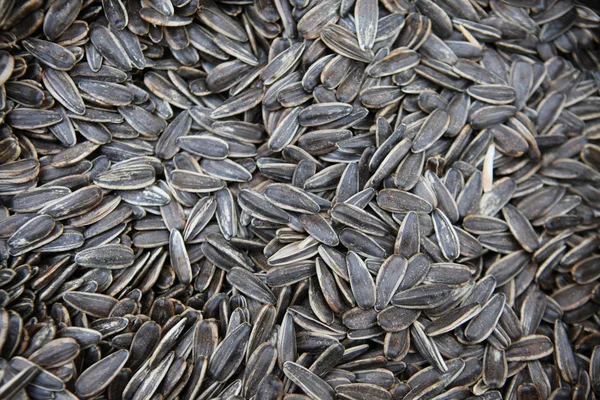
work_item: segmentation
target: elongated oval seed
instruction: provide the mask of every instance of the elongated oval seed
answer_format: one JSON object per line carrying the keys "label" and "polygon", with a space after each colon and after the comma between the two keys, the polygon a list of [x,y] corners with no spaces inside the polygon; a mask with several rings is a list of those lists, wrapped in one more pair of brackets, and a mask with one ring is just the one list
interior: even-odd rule
{"label": "elongated oval seed", "polygon": [[469,323],[465,329],[465,337],[474,342],[480,342],[485,339],[491,334],[499,319],[505,302],[505,298],[504,294],[496,294],[487,303],[483,305],[481,312],[474,318]]}
{"label": "elongated oval seed", "polygon": [[304,367],[291,361],[289,361],[284,364],[283,370],[287,377],[296,384],[306,393],[312,398],[317,398],[327,400],[333,400],[335,395],[333,390],[327,383]]}
{"label": "elongated oval seed", "polygon": [[234,373],[241,363],[243,359],[245,350],[249,337],[251,329],[250,324],[244,322],[228,335],[224,339],[214,351],[209,370],[211,375],[216,379],[220,381],[224,381]]}
{"label": "elongated oval seed", "polygon": [[172,229],[169,236],[169,250],[171,261],[171,265],[175,271],[175,273],[180,282],[187,285],[191,282],[192,276],[192,272],[188,253],[184,243],[184,239],[179,231]]}
{"label": "elongated oval seed", "polygon": [[418,153],[423,151],[435,144],[435,143],[446,131],[450,122],[450,118],[447,112],[440,109],[436,109],[429,115],[419,130],[413,142],[412,148],[413,152]]}
{"label": "elongated oval seed", "polygon": [[396,305],[400,307],[413,309],[424,308],[424,309],[435,308],[446,302],[450,297],[452,293],[451,287],[443,284],[433,284],[414,287],[410,289],[399,292],[392,299],[392,304]]}
{"label": "elongated oval seed", "polygon": [[267,286],[257,277],[249,271],[242,268],[234,267],[227,275],[227,281],[243,293],[254,299],[263,303],[275,304],[277,300],[276,300],[275,296]]}
{"label": "elongated oval seed", "polygon": [[362,308],[368,308],[373,307],[376,301],[376,291],[372,276],[370,274],[363,260],[354,252],[349,252],[346,259],[351,288],[358,305]]}
{"label": "elongated oval seed", "polygon": [[63,297],[65,301],[74,307],[86,313],[99,318],[107,317],[112,309],[117,303],[115,299],[109,296],[94,293],[76,292],[67,292]]}
{"label": "elongated oval seed", "polygon": [[116,269],[124,268],[130,266],[134,261],[134,255],[132,250],[128,247],[124,245],[112,244],[107,244],[83,250],[75,255],[75,262],[80,265],[86,267],[90,267]]}
{"label": "elongated oval seed", "polygon": [[90,397],[102,392],[116,378],[118,373],[128,360],[129,354],[128,350],[119,350],[100,360],[85,370],[78,378],[75,384],[75,391],[77,395],[84,397]]}

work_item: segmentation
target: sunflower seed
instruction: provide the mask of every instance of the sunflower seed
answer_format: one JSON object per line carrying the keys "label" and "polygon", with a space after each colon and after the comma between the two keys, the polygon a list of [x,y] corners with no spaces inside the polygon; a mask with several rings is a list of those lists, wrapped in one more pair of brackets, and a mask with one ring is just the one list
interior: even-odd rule
{"label": "sunflower seed", "polygon": [[118,269],[127,267],[133,264],[134,260],[134,255],[131,249],[127,246],[116,244],[107,244],[96,247],[89,248],[78,253],[75,258],[75,262],[79,265],[92,268],[97,267],[113,269]]}
{"label": "sunflower seed", "polygon": [[306,368],[296,363],[288,361],[284,365],[283,370],[286,376],[306,393],[310,397],[314,399],[333,399],[335,395],[334,391],[326,382]]}
{"label": "sunflower seed", "polygon": [[376,301],[376,291],[374,282],[363,260],[354,252],[349,252],[346,258],[346,263],[348,267],[348,273],[353,294],[359,307],[366,309],[367,308],[373,307]]}
{"label": "sunflower seed", "polygon": [[465,338],[474,342],[480,342],[485,339],[491,334],[499,319],[505,302],[505,297],[503,293],[495,295],[483,305],[480,313],[468,323],[465,329]]}
{"label": "sunflower seed", "polygon": [[129,352],[125,350],[119,350],[114,353],[102,359],[85,370],[83,374],[79,376],[75,384],[75,391],[77,395],[87,397],[103,391],[116,377],[120,369],[124,366],[128,359]]}

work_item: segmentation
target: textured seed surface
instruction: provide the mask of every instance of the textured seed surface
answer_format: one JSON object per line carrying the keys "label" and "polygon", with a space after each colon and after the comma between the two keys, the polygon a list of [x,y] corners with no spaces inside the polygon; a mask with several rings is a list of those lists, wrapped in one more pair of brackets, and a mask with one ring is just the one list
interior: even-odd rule
{"label": "textured seed surface", "polygon": [[595,2],[512,0],[52,0],[0,0],[0,399],[364,399],[592,399],[600,397],[600,17]]}

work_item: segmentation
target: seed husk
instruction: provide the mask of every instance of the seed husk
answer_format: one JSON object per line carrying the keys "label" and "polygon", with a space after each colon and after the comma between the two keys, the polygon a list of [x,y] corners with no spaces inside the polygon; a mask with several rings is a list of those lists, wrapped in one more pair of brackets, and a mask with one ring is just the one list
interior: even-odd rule
{"label": "seed husk", "polygon": [[125,350],[118,350],[118,351],[102,359],[87,369],[77,380],[75,384],[75,390],[77,395],[87,397],[92,396],[96,393],[100,393],[116,378],[117,374],[127,361],[129,356],[129,352]]}

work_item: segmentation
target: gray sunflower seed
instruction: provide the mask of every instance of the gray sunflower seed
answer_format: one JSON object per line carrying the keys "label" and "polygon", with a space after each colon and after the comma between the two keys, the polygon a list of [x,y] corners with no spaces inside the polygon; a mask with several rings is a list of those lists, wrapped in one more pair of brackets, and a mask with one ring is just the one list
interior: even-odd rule
{"label": "gray sunflower seed", "polygon": [[364,232],[364,233],[379,236],[385,236],[389,231],[389,227],[375,217],[358,207],[342,203],[338,203],[331,209],[331,215],[334,220],[348,226]]}
{"label": "gray sunflower seed", "polygon": [[234,373],[244,358],[245,348],[249,338],[251,328],[248,323],[243,323],[223,339],[223,340],[217,347],[214,352],[210,362],[209,371],[214,378],[221,381],[225,380]]}
{"label": "gray sunflower seed", "polygon": [[242,268],[234,267],[227,275],[227,281],[243,293],[256,300],[262,303],[276,304],[276,300],[275,296],[267,286],[256,276],[247,270]]}
{"label": "gray sunflower seed", "polygon": [[437,336],[453,330],[457,327],[467,322],[481,312],[481,306],[475,302],[470,304],[457,308],[449,312],[427,325],[425,331],[428,336]]}
{"label": "gray sunflower seed", "polygon": [[450,121],[449,116],[444,110],[435,110],[426,120],[421,127],[414,140],[412,150],[417,153],[425,150],[432,145],[445,133]]}
{"label": "gray sunflower seed", "polygon": [[383,263],[378,272],[376,283],[376,293],[377,297],[376,304],[377,309],[382,310],[388,304],[400,285],[406,273],[407,267],[407,260],[400,256],[391,256]]}
{"label": "gray sunflower seed", "polygon": [[23,45],[28,52],[45,64],[54,69],[64,71],[71,70],[76,63],[76,58],[72,53],[65,48],[55,43],[38,39],[31,38],[23,41]]}
{"label": "gray sunflower seed", "polygon": [[184,137],[188,133],[192,123],[192,119],[190,117],[188,112],[185,111],[181,113],[169,124],[161,135],[156,145],[156,155],[165,159],[169,159],[175,156],[179,150],[178,146],[180,143],[179,139]]}
{"label": "gray sunflower seed", "polygon": [[300,125],[309,127],[316,126],[321,126],[347,116],[352,112],[353,108],[347,104],[341,103],[320,103],[308,107],[302,110],[298,115],[298,121]]}
{"label": "gray sunflower seed", "polygon": [[117,376],[117,374],[127,361],[129,356],[129,352],[125,350],[119,350],[114,353],[102,359],[85,370],[78,378],[75,384],[75,391],[78,396],[92,396],[97,393],[101,393]]}
{"label": "gray sunflower seed", "polygon": [[80,350],[76,341],[71,338],[58,338],[60,339],[55,339],[47,343],[35,352],[29,357],[31,361],[43,368],[50,368],[62,365],[74,359],[79,354]]}
{"label": "gray sunflower seed", "polygon": [[181,170],[174,170],[171,174],[171,182],[174,188],[185,192],[198,193],[204,193],[213,192],[221,189],[224,187],[224,183],[220,179],[196,172]]}
{"label": "gray sunflower seed", "polygon": [[513,102],[517,96],[514,88],[510,86],[498,85],[473,85],[467,89],[467,93],[472,97],[477,100],[496,105],[509,104]]}
{"label": "gray sunflower seed", "polygon": [[370,50],[374,44],[376,36],[379,15],[377,2],[373,0],[357,0],[355,7],[355,20],[357,37],[360,49],[364,51]]}
{"label": "gray sunflower seed", "polygon": [[448,368],[435,343],[428,338],[424,331],[423,325],[420,322],[416,321],[410,328],[412,338],[416,348],[420,354],[436,367],[438,371],[443,372],[448,371]]}
{"label": "gray sunflower seed", "polygon": [[[201,168],[209,175],[214,177],[210,182],[209,186],[216,188],[218,184],[216,178],[232,182],[247,182],[251,180],[252,175],[244,166],[229,159],[219,160],[213,160],[205,158],[200,163]],[[232,149],[231,144],[229,144],[230,154]],[[205,176],[205,178],[210,178],[209,176]]]}
{"label": "gray sunflower seed", "polygon": [[480,342],[486,339],[491,334],[499,319],[503,309],[505,301],[505,297],[504,294],[496,294],[482,306],[481,312],[469,322],[465,329],[465,337],[469,340],[475,342]]}
{"label": "gray sunflower seed", "polygon": [[391,306],[381,310],[377,316],[377,323],[383,329],[388,332],[400,332],[405,330],[415,322],[420,315],[420,311],[395,306]]}
{"label": "gray sunflower seed", "polygon": [[89,35],[93,44],[102,56],[120,69],[126,71],[131,70],[131,62],[123,46],[114,34],[107,28],[98,24],[92,24]]}
{"label": "gray sunflower seed", "polygon": [[219,119],[228,117],[245,112],[251,109],[262,101],[264,96],[262,89],[247,89],[222,103],[222,104],[211,112],[210,117],[214,119]]}
{"label": "gray sunflower seed", "polygon": [[372,63],[366,70],[369,75],[375,77],[382,77],[397,74],[409,70],[414,67],[419,63],[419,56],[415,51],[407,49],[396,49],[383,58]]}
{"label": "gray sunflower seed", "polygon": [[451,261],[457,258],[460,254],[460,243],[458,235],[456,231],[444,213],[440,209],[435,209],[432,216],[434,228],[436,233],[436,236],[442,252],[445,258]]}
{"label": "gray sunflower seed", "polygon": [[319,214],[300,214],[299,219],[305,231],[314,238],[325,245],[332,246],[337,246],[339,243],[339,239],[336,232],[328,221]]}
{"label": "gray sunflower seed", "polygon": [[491,388],[498,388],[503,386],[507,378],[508,372],[507,361],[504,350],[499,350],[490,345],[488,345],[484,354],[483,365],[484,366],[483,373],[483,382]]}
{"label": "gray sunflower seed", "polygon": [[109,244],[90,248],[77,253],[75,260],[76,263],[82,266],[91,268],[98,267],[113,269],[119,269],[127,267],[133,264],[134,258],[133,251],[127,246],[116,244]]}
{"label": "gray sunflower seed", "polygon": [[265,82],[269,86],[291,69],[298,61],[305,49],[305,45],[302,43],[296,43],[288,48],[288,49],[282,52],[276,57],[270,61],[262,72],[261,77]]}
{"label": "gray sunflower seed", "polygon": [[312,398],[327,399],[334,399],[335,393],[329,385],[319,377],[304,367],[294,362],[289,361],[284,364],[283,370],[286,376]]}
{"label": "gray sunflower seed", "polygon": [[[0,393],[7,398],[12,398],[18,395],[23,389],[23,388],[29,384],[39,372],[39,367],[32,363],[31,365],[23,369],[13,376],[9,378],[8,374],[5,378],[6,382],[0,388]],[[25,392],[20,393],[25,395]]]}
{"label": "gray sunflower seed", "polygon": [[180,232],[174,229],[170,231],[169,240],[169,251],[171,259],[171,264],[180,282],[184,284],[190,284],[192,277],[192,273],[188,254],[184,242],[183,238]]}
{"label": "gray sunflower seed", "polygon": [[142,135],[157,137],[167,126],[165,121],[144,109],[135,105],[129,105],[129,106],[118,107],[118,111],[129,125]]}
{"label": "gray sunflower seed", "polygon": [[276,205],[286,210],[288,210],[303,213],[317,213],[321,210],[319,204],[305,192],[301,189],[285,184],[270,184],[265,191],[265,195]]}
{"label": "gray sunflower seed", "polygon": [[422,308],[426,309],[438,307],[446,302],[452,296],[452,288],[443,284],[431,284],[414,287],[410,289],[399,291],[392,299],[392,304],[396,305],[403,308],[415,309]]}
{"label": "gray sunflower seed", "polygon": [[532,252],[536,250],[539,246],[538,238],[533,228],[523,214],[516,208],[510,205],[506,205],[503,209],[503,215],[511,232],[526,251]]}
{"label": "gray sunflower seed", "polygon": [[372,276],[370,274],[363,260],[354,252],[349,252],[347,256],[346,261],[348,268],[348,274],[350,279],[350,283],[354,297],[361,308],[369,308],[374,306],[376,301],[376,291]]}
{"label": "gray sunflower seed", "polygon": [[289,113],[285,117],[278,125],[274,132],[272,134],[268,142],[269,148],[273,151],[280,151],[292,142],[295,137],[299,127],[299,115],[302,111],[302,108],[296,107]]}
{"label": "gray sunflower seed", "polygon": [[566,330],[562,321],[558,320],[554,324],[554,349],[556,356],[557,364],[560,368],[561,376],[568,382],[575,382],[579,368],[571,345],[568,339]]}
{"label": "gray sunflower seed", "polygon": [[377,204],[384,210],[392,212],[408,212],[412,211],[430,213],[433,207],[428,201],[414,194],[396,189],[384,189],[379,192],[377,199]]}
{"label": "gray sunflower seed", "polygon": [[135,167],[111,169],[97,176],[94,182],[99,186],[106,189],[121,190],[132,190],[141,189],[151,185],[155,180],[155,169],[149,166],[140,165]]}
{"label": "gray sunflower seed", "polygon": [[373,57],[372,51],[368,50],[362,50],[354,33],[345,28],[338,25],[329,24],[321,31],[321,40],[336,53],[353,60],[364,62],[369,62]]}
{"label": "gray sunflower seed", "polygon": [[529,335],[523,337],[517,341],[512,343],[511,347],[506,350],[506,357],[507,361],[519,361],[539,359],[552,353],[554,349],[551,341],[548,337],[541,335]]}
{"label": "gray sunflower seed", "polygon": [[55,226],[54,219],[47,215],[39,215],[28,221],[17,229],[8,239],[6,243],[12,253],[15,253],[22,249],[30,246],[42,240],[52,232]]}

